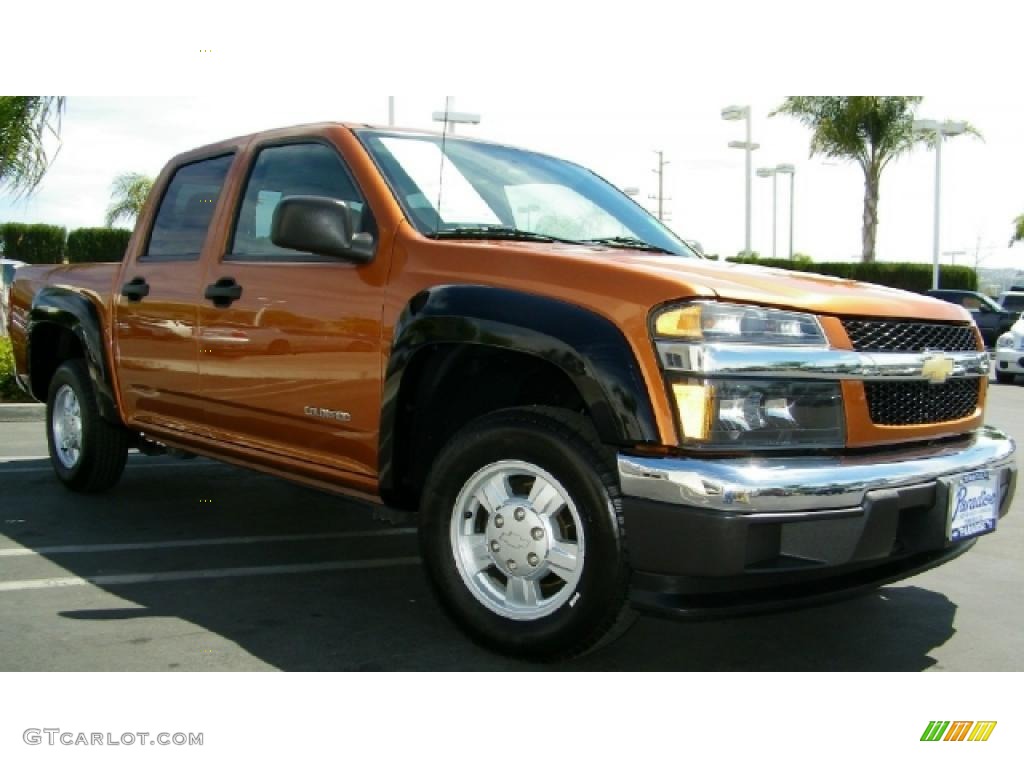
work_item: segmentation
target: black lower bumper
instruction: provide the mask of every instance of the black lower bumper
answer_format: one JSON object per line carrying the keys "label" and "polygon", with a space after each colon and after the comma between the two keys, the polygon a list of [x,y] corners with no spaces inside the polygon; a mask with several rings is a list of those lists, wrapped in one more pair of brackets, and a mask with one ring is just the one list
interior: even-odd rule
{"label": "black lower bumper", "polygon": [[852,598],[887,584],[913,576],[954,559],[972,547],[977,539],[970,540],[938,551],[899,558],[891,558],[872,565],[818,570],[814,574],[802,573],[795,578],[781,579],[777,578],[751,579],[744,584],[729,580],[717,580],[714,585],[695,580],[639,571],[635,572],[630,596],[633,607],[642,612],[677,619],[709,619],[785,611]]}
{"label": "black lower bumper", "polygon": [[[639,610],[685,618],[709,617],[773,611],[844,598],[921,572],[951,560],[969,549],[974,540],[953,544],[947,541],[949,499],[945,483],[936,481],[899,488],[867,492],[861,505],[853,508],[760,514],[730,513],[631,497],[624,500],[626,538],[633,567],[632,602]],[[1008,468],[1001,473],[1001,517],[1007,513],[1017,472]]]}

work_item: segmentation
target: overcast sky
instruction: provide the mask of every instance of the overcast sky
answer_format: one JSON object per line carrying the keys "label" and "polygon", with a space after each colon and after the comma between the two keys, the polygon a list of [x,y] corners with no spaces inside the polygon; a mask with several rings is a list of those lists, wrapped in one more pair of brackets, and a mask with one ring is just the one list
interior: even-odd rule
{"label": "overcast sky", "polygon": [[[482,114],[480,126],[459,127],[462,133],[547,152],[588,166],[619,186],[641,188],[640,201],[654,210],[656,148],[665,151],[668,224],[682,236],[699,240],[708,252],[732,255],[743,248],[743,151],[727,148],[729,140],[742,139],[743,123],[722,121],[719,109],[728,104],[752,104],[756,167],[787,162],[797,166],[795,248],[819,261],[856,259],[860,255],[863,178],[857,165],[808,158],[808,132],[791,118],[767,116],[783,99],[782,95],[723,93],[720,97],[642,98],[607,101],[559,96],[457,95],[454,108]],[[68,227],[101,226],[113,177],[130,170],[155,176],[170,156],[198,145],[257,130],[319,120],[345,120],[387,123],[387,96],[279,97],[267,100],[244,96],[70,98],[64,121],[63,145],[43,183],[31,198],[13,202],[8,194],[0,194],[0,221],[50,222]],[[983,132],[984,142],[965,136],[947,141],[943,154],[942,251],[966,251],[956,261],[992,267],[1016,266],[1024,247],[1007,248],[1013,217],[1024,211],[1024,136],[1021,106],[984,95],[962,96],[926,96],[919,116],[969,120]],[[877,252],[880,260],[926,261],[931,259],[934,176],[934,153],[923,147],[888,167],[882,179]],[[753,250],[771,254],[772,180],[753,178]],[[432,128],[431,111],[444,107],[444,96],[396,98],[396,121],[399,126]],[[778,255],[785,256],[788,248],[788,177],[778,178]]]}

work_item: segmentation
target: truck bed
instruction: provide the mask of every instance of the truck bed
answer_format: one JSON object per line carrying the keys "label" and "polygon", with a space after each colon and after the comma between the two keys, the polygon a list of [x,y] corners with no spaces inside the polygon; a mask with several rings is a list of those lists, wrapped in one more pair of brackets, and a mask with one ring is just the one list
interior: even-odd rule
{"label": "truck bed", "polygon": [[[119,262],[105,262],[73,265],[27,265],[18,269],[11,291],[11,304],[10,335],[17,368],[22,371],[26,370],[26,327],[28,314],[32,307],[34,298],[43,286],[61,288],[87,297],[96,307],[101,317],[105,320],[109,317],[113,285],[121,266]],[[108,329],[110,324],[103,322],[103,328]]]}

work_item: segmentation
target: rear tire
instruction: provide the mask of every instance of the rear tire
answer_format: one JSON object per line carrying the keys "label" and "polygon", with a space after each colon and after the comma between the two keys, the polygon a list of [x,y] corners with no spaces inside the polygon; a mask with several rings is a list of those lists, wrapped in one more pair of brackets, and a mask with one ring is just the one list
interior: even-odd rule
{"label": "rear tire", "polygon": [[47,436],[50,459],[58,478],[70,489],[78,492],[95,493],[107,490],[119,481],[125,465],[130,434],[123,428],[105,421],[100,415],[86,365],[80,358],[64,362],[57,370],[50,383],[47,404]]}
{"label": "rear tire", "polygon": [[1015,382],[1016,375],[1008,372],[996,371],[996,379],[998,383],[1003,384],[1011,384]]}
{"label": "rear tire", "polygon": [[578,655],[594,645],[613,627],[623,610],[630,575],[622,527],[622,505],[613,455],[598,440],[588,422],[573,413],[549,408],[501,410],[473,421],[448,442],[433,465],[422,498],[420,524],[421,546],[429,577],[443,606],[459,626],[480,645],[507,655],[547,662]]}

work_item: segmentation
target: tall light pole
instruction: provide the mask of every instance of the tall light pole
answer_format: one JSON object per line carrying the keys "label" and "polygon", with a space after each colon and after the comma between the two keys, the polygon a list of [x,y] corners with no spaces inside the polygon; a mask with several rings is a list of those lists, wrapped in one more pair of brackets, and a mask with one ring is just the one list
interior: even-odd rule
{"label": "tall light pole", "polygon": [[389,127],[394,127],[395,123],[395,96],[388,96],[388,123]]}
{"label": "tall light pole", "polygon": [[657,216],[658,220],[664,222],[664,172],[664,168],[670,161],[665,160],[663,151],[659,150],[655,151],[658,157],[657,168],[653,169],[658,178],[657,207]]}
{"label": "tall light pole", "polygon": [[481,116],[475,113],[457,112],[453,111],[454,101],[454,97],[448,96],[446,102],[444,111],[434,111],[431,116],[434,121],[446,123],[446,132],[454,134],[456,124],[479,124]]}
{"label": "tall light pole", "polygon": [[795,205],[794,201],[795,185],[795,166],[791,164],[778,164],[775,169],[775,174],[788,174],[790,178],[789,213],[789,254],[788,256],[791,261],[794,257],[794,235]]}
{"label": "tall light pole", "polygon": [[772,168],[757,168],[757,176],[764,178],[772,178],[772,258],[776,258],[777,228],[777,179],[779,174],[786,174],[790,175],[789,218],[789,259],[793,260],[793,254],[794,190],[795,167],[791,164],[780,164]]}
{"label": "tall light pole", "polygon": [[936,158],[934,200],[933,227],[933,289],[939,289],[940,224],[941,192],[941,151],[944,138],[961,134],[967,130],[967,124],[963,122],[948,121],[942,122],[934,120],[914,120],[912,126],[914,133],[929,138],[933,143]]}
{"label": "tall light pole", "polygon": [[758,177],[772,179],[772,257],[774,260],[777,256],[776,250],[777,234],[777,173],[775,168],[759,168],[756,172]]}
{"label": "tall light pole", "polygon": [[729,142],[729,148],[743,149],[745,153],[745,254],[749,256],[751,252],[751,214],[752,192],[751,188],[752,172],[752,151],[758,149],[759,145],[752,142],[751,110],[749,105],[745,106],[731,105],[721,110],[721,117],[725,120],[732,121],[741,119],[746,121],[746,140]]}
{"label": "tall light pole", "polygon": [[950,257],[950,262],[951,266],[955,266],[956,262],[955,260],[957,256],[966,256],[967,252],[964,250],[954,250],[950,251],[944,251],[941,256],[946,256]]}

